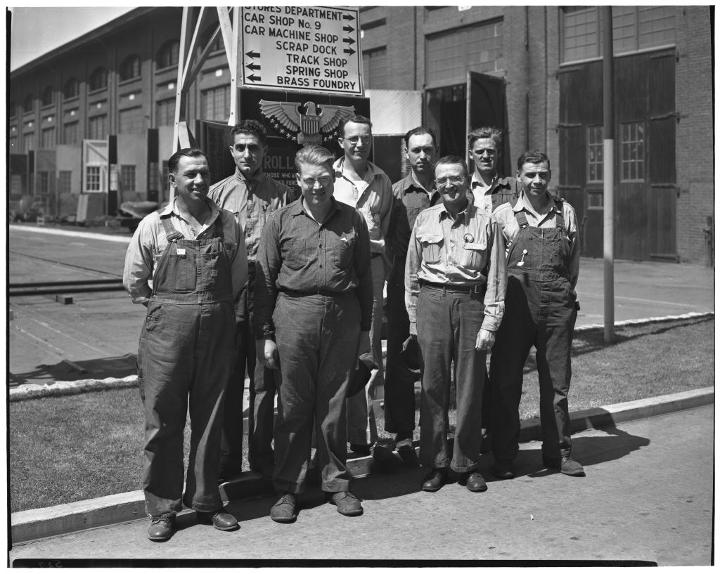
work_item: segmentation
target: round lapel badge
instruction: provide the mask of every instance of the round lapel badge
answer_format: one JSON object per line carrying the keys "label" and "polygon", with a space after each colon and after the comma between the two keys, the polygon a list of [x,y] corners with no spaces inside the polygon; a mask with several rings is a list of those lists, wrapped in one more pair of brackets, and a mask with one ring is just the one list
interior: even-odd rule
{"label": "round lapel badge", "polygon": [[464,236],[464,242],[467,243],[471,243],[474,241],[474,237],[470,233],[466,233]]}

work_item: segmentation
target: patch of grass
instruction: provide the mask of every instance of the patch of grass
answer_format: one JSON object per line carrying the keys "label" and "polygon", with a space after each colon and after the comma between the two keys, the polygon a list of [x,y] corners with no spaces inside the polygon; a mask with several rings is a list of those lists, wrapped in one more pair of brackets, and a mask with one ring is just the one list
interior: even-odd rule
{"label": "patch of grass", "polygon": [[[10,450],[9,455],[11,511],[43,507],[122,492],[141,489],[142,471],[143,418],[138,389],[122,389],[69,396],[9,403]],[[619,328],[615,344],[604,346],[602,332],[581,333],[576,336],[573,348],[573,376],[569,398],[571,411],[709,386],[714,384],[714,319],[701,319]],[[523,419],[538,416],[539,394],[533,351],[527,363],[520,411]],[[383,431],[384,421],[381,415],[377,421],[382,440],[390,436]],[[189,425],[186,429],[186,454],[188,449]],[[450,412],[450,421],[454,423],[454,412]]]}

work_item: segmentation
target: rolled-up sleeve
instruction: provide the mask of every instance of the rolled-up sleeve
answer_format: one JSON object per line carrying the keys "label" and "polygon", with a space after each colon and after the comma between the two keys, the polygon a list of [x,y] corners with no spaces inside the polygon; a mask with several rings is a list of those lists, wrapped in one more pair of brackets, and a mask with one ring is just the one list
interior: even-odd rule
{"label": "rolled-up sleeve", "polygon": [[485,310],[482,328],[488,331],[496,332],[500,325],[504,311],[504,301],[507,283],[505,242],[501,227],[493,216],[487,227],[487,238],[490,249],[490,256],[487,279],[487,286],[484,301]]}
{"label": "rolled-up sleeve", "polygon": [[141,221],[134,233],[126,252],[123,276],[123,283],[131,298],[134,303],[147,304],[152,292],[149,283],[153,274],[155,237],[152,231],[152,226],[148,216]]}
{"label": "rolled-up sleeve", "polygon": [[422,253],[421,246],[417,240],[416,235],[418,226],[417,220],[412,230],[407,249],[404,281],[405,285],[405,302],[409,320],[409,330],[410,334],[417,334],[416,316],[417,302],[419,291],[418,273],[422,260]]}
{"label": "rolled-up sleeve", "polygon": [[372,319],[373,295],[373,285],[370,262],[371,257],[369,232],[366,222],[360,213],[356,211],[355,224],[354,224],[358,238],[355,248],[354,259],[354,265],[358,283],[356,290],[360,305],[361,313],[361,320],[360,325],[361,331],[370,331]]}
{"label": "rolled-up sleeve", "polygon": [[263,229],[256,259],[255,291],[254,296],[255,335],[256,339],[274,339],[275,333],[275,326],[272,318],[278,293],[277,284],[277,278],[282,263],[279,242],[279,232],[281,223],[280,212],[276,212],[268,220]]}

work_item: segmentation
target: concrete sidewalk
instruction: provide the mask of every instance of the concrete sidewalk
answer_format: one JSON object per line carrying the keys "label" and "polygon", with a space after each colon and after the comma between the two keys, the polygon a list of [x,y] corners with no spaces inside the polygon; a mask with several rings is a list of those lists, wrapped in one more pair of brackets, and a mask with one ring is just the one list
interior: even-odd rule
{"label": "concrete sidewalk", "polygon": [[[272,522],[267,515],[274,498],[260,495],[232,502],[228,508],[242,522],[240,531],[225,533],[197,524],[191,512],[179,518],[180,529],[170,541],[160,544],[146,540],[147,518],[15,545],[8,555],[12,566],[264,566],[356,565],[387,566],[430,566],[507,565],[622,565],[626,563],[669,565],[711,565],[713,528],[713,407],[709,405],[617,423],[600,429],[590,428],[574,435],[574,452],[585,465],[587,476],[579,479],[541,470],[539,442],[522,443],[516,466],[518,475],[514,480],[489,482],[487,493],[472,493],[452,482],[434,494],[419,491],[424,470],[402,469],[354,481],[354,489],[364,501],[365,515],[353,519],[340,516],[315,487],[301,497],[301,509],[296,524],[283,525]],[[601,421],[611,414],[598,413]]]}

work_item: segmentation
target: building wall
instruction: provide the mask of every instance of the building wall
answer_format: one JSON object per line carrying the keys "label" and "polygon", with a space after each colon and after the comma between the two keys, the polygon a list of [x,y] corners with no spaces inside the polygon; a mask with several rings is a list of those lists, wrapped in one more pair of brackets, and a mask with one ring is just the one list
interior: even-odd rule
{"label": "building wall", "polygon": [[679,7],[676,77],[676,97],[678,118],[676,143],[678,196],[677,209],[677,245],[679,258],[684,261],[703,262],[705,255],[705,247],[703,229],[706,224],[706,217],[714,214],[714,186],[713,97],[713,71],[710,8],[706,6]]}

